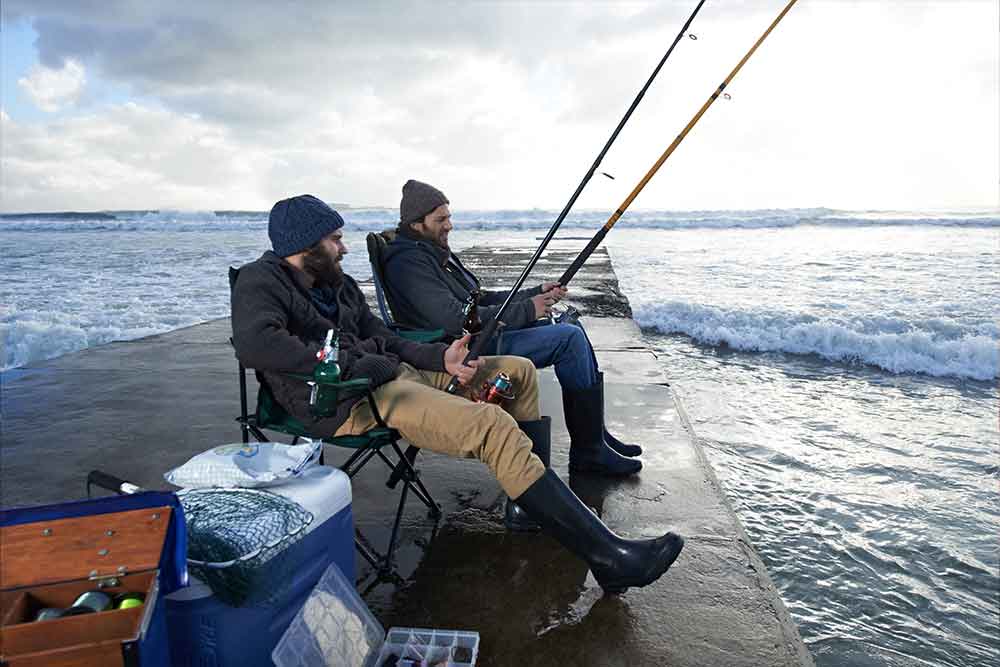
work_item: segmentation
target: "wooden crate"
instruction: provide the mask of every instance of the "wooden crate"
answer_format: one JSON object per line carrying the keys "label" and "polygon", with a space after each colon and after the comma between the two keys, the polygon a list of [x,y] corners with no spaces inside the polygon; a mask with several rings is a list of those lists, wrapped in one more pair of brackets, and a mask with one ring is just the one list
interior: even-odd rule
{"label": "wooden crate", "polygon": [[[170,664],[165,639],[165,625],[159,587],[159,563],[174,510],[170,505],[163,505],[0,526],[0,665],[7,667],[128,667]],[[81,593],[95,589],[113,595],[126,592],[144,593],[146,599],[142,606],[35,622],[36,613],[44,607],[68,608]],[[152,660],[142,646],[151,630],[155,630],[159,645]],[[99,509],[101,502],[90,503]]]}

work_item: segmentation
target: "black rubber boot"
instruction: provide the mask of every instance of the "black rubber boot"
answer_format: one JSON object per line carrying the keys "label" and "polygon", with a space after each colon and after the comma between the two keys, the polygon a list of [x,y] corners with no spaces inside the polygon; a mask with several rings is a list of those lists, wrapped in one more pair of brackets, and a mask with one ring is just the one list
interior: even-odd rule
{"label": "black rubber boot", "polygon": [[[603,434],[605,443],[613,450],[622,455],[628,457],[635,457],[642,454],[642,448],[638,445],[623,443],[611,434],[604,425]],[[598,384],[600,387],[600,405],[602,412],[602,424],[605,424],[603,419],[605,402],[604,401],[604,376],[603,372],[598,371]]]}
{"label": "black rubber boot", "polygon": [[563,546],[586,562],[604,591],[613,594],[624,592],[628,587],[643,587],[655,581],[666,572],[682,550],[684,541],[679,535],[669,532],[659,538],[636,540],[621,538],[613,532],[588,508],[576,496],[550,468],[517,499],[518,504],[542,525],[542,531],[553,537]]}
{"label": "black rubber boot", "polygon": [[[532,440],[532,452],[540,459],[547,469],[550,465],[551,435],[551,417],[543,416],[539,420],[518,422],[518,427]],[[505,504],[505,524],[508,530],[516,532],[537,532],[541,530],[541,525],[529,517],[526,512],[508,497]]]}
{"label": "black rubber boot", "polygon": [[642,465],[640,461],[623,456],[605,444],[603,418],[603,384],[600,378],[595,384],[588,388],[580,390],[562,389],[562,394],[565,420],[571,441],[569,460],[569,468],[575,472],[595,473],[610,476],[624,476],[636,473],[641,470]]}

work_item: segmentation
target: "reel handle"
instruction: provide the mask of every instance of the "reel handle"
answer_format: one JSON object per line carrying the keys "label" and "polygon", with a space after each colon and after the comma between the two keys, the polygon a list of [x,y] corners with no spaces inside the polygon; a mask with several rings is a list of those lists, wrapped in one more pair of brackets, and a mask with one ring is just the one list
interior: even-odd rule
{"label": "reel handle", "polygon": [[141,487],[128,481],[99,470],[93,470],[88,473],[87,480],[87,497],[91,498],[91,487],[94,486],[122,495],[129,495],[137,493],[143,490]]}

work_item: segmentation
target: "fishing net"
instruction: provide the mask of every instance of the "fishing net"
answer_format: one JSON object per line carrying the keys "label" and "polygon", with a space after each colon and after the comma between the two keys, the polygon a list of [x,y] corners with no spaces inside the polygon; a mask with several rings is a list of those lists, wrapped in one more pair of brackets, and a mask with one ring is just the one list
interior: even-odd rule
{"label": "fishing net", "polygon": [[185,513],[188,547],[188,563],[190,571],[209,586],[219,599],[232,606],[249,606],[266,605],[279,596],[293,577],[301,559],[288,548],[303,537],[306,527],[313,521],[313,515],[298,504],[282,496],[262,490],[238,488],[202,488],[177,492]]}

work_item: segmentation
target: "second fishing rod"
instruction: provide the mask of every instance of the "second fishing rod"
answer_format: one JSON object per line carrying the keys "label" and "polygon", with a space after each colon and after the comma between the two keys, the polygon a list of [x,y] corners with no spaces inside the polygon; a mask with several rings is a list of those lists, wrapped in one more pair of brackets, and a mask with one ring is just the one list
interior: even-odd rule
{"label": "second fishing rod", "polygon": [[642,190],[718,97],[725,95],[725,89],[748,60],[797,1],[790,0],[781,12],[726,78],[713,92],[694,116],[668,147],[603,226],[595,235],[559,279],[559,284],[565,287],[592,254]]}
{"label": "second fishing rod", "polygon": [[[473,343],[463,363],[478,358],[489,341],[497,332],[498,327],[502,326],[502,317],[512,302],[513,297],[521,288],[540,257],[580,195],[593,176],[604,157],[639,104],[650,86],[682,38],[686,34],[705,1],[700,0],[679,31],[671,44],[637,95],[591,166],[564,207],[511,289],[492,320],[486,324]],[[454,376],[445,390],[454,394],[459,388],[458,378]]]}

